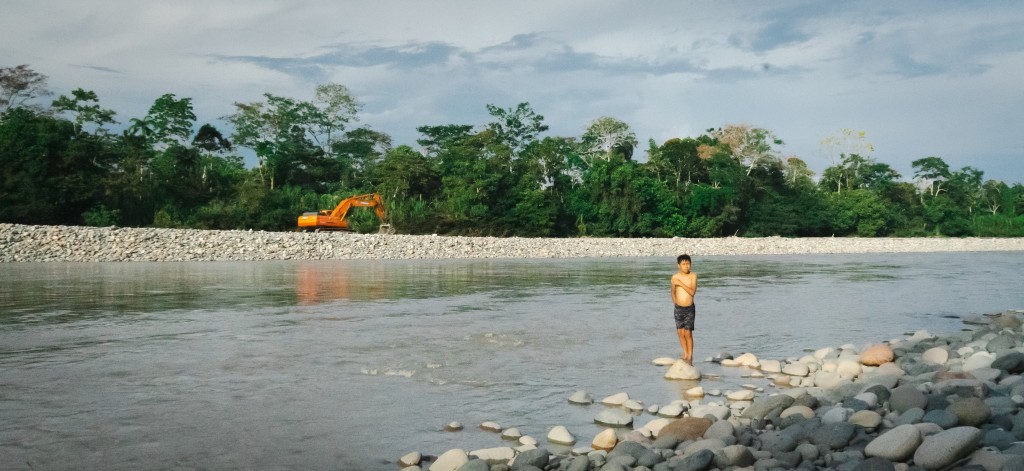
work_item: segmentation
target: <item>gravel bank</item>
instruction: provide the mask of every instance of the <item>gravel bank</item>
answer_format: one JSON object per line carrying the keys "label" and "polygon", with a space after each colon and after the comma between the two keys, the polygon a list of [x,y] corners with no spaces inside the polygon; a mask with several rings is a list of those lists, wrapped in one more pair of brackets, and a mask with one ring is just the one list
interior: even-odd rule
{"label": "gravel bank", "polygon": [[634,239],[614,238],[578,238],[574,239],[469,237],[360,234],[337,232],[316,233],[135,228],[103,228],[68,226],[37,226],[0,224],[0,262],[205,261],[388,259],[525,258],[629,257],[644,256],[673,256],[684,252],[699,256],[718,255],[938,252],[1024,251],[1024,238],[999,239],[989,238],[946,239],[942,238],[722,238],[715,239],[655,238]]}

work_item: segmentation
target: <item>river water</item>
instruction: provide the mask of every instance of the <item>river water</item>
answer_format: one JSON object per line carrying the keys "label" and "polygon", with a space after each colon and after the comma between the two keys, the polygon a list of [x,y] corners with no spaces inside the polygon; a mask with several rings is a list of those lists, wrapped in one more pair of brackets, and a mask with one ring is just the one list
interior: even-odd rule
{"label": "river water", "polygon": [[[604,405],[572,406],[565,400],[579,388],[599,399],[623,391],[647,404],[666,404],[697,383],[663,380],[664,368],[650,365],[655,357],[680,355],[672,319],[668,280],[676,267],[670,258],[627,259],[56,264],[7,264],[0,271],[0,469],[396,469],[395,460],[411,450],[436,455],[452,448],[475,449],[505,445],[497,435],[476,429],[483,420],[516,427],[544,443],[549,428],[564,424],[585,447],[600,429],[592,420]],[[779,359],[802,356],[806,349],[888,340],[919,329],[943,334],[963,328],[962,317],[1024,307],[1021,281],[1024,253],[989,253],[702,257],[693,260],[699,278],[695,357],[701,359],[722,351]],[[703,388],[727,390],[755,380],[707,363],[698,366],[721,377],[704,379]],[[465,430],[453,433],[440,430],[450,421],[463,422]],[[637,428],[654,417],[636,417]]]}

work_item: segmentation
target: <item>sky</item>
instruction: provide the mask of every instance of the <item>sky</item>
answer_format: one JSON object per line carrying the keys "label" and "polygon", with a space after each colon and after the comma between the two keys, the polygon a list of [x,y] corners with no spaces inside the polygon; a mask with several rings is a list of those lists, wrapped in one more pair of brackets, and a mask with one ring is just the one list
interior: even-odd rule
{"label": "sky", "polygon": [[200,124],[209,122],[229,134],[230,126],[221,118],[234,112],[234,103],[260,101],[265,93],[311,101],[317,84],[341,83],[362,103],[359,124],[391,135],[394,144],[416,146],[417,126],[451,124],[487,125],[487,103],[508,109],[527,101],[551,128],[546,135],[579,137],[592,120],[606,115],[628,123],[645,150],[648,142],[697,136],[711,129],[738,123],[768,129],[785,142],[780,154],[802,158],[819,175],[836,157],[821,141],[845,128],[863,132],[874,149],[868,156],[892,166],[908,181],[913,178],[912,160],[940,156],[954,169],[970,166],[985,171],[985,178],[1022,184],[1024,171],[1024,2],[1005,0],[978,2],[930,1],[695,1],[559,0],[525,1],[449,0],[286,1],[4,0],[0,17],[0,68],[25,64],[46,76],[55,97],[80,87],[97,93],[103,107],[115,110],[120,123],[144,116],[154,100],[166,93],[191,98]]}

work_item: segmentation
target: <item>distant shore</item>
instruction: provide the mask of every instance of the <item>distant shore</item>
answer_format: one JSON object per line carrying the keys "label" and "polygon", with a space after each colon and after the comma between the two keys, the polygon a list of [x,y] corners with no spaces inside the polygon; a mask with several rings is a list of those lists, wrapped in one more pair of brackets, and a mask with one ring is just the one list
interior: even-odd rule
{"label": "distant shore", "polygon": [[420,235],[387,235],[334,232],[317,233],[141,228],[128,228],[0,224],[0,263],[21,262],[121,262],[144,261],[250,261],[283,260],[532,258],[630,257],[669,256],[685,253],[699,256],[732,255],[949,252],[1024,251],[1024,238],[744,238],[736,237],[701,239],[687,238],[512,238]]}

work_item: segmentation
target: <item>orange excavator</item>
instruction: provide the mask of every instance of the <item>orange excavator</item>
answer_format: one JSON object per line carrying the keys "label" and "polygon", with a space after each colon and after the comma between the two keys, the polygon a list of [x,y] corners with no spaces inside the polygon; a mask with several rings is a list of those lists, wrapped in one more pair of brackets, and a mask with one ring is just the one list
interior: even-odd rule
{"label": "orange excavator", "polygon": [[345,231],[350,231],[349,225],[346,219],[349,210],[353,207],[362,207],[373,208],[381,223],[379,233],[392,233],[393,229],[386,222],[384,206],[383,202],[377,193],[349,197],[343,200],[332,210],[322,210],[318,212],[307,212],[298,217],[298,230],[307,231],[312,230],[317,232],[326,230]]}

